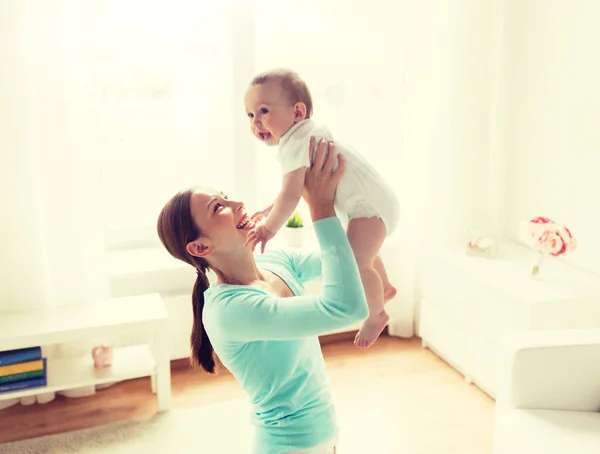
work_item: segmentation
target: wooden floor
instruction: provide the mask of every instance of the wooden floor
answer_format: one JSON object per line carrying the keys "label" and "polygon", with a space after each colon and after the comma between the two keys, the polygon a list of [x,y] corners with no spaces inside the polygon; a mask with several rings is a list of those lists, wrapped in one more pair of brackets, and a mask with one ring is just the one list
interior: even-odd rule
{"label": "wooden floor", "polygon": [[[332,387],[343,387],[348,381],[368,380],[375,376],[392,378],[382,383],[388,383],[390,396],[394,394],[397,385],[439,393],[444,401],[439,401],[439,410],[443,412],[446,404],[453,407],[453,418],[459,418],[469,432],[484,438],[478,441],[484,446],[491,438],[494,401],[473,386],[466,384],[461,376],[431,352],[420,347],[420,342],[417,338],[406,340],[384,336],[372,348],[362,351],[356,349],[349,338],[338,337],[324,342],[323,350]],[[109,388],[98,391],[94,396],[76,399],[59,396],[53,401],[45,405],[23,406],[19,404],[0,411],[0,443],[92,427],[130,418],[153,414],[156,410],[156,400],[150,389],[149,377],[120,383]],[[207,403],[243,397],[244,394],[235,380],[226,372],[214,377],[189,368],[187,361],[174,361],[172,365],[172,408],[179,408],[202,405]],[[411,408],[389,411],[390,418],[398,418],[399,424]],[[431,430],[444,431],[443,427],[432,427],[443,424],[431,419]],[[453,433],[443,434],[452,437]]]}

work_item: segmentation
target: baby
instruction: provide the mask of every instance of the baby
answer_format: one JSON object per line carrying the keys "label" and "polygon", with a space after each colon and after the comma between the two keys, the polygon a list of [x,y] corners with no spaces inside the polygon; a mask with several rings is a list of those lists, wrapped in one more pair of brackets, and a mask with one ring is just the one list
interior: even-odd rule
{"label": "baby", "polygon": [[[258,222],[248,235],[246,242],[253,250],[259,242],[263,252],[266,244],[286,222],[296,208],[302,193],[306,168],[310,166],[307,150],[311,136],[333,140],[329,131],[316,125],[312,119],[312,100],[309,90],[303,80],[293,71],[279,69],[262,73],[253,79],[245,96],[245,105],[252,133],[261,141],[270,146],[279,145],[277,157],[282,169],[283,177],[282,187],[273,205],[257,214],[254,220]],[[344,157],[346,169],[336,191],[335,202],[336,211],[348,218],[347,235],[356,259],[369,307],[369,316],[363,323],[355,339],[355,345],[360,348],[368,348],[376,341],[387,324],[389,317],[384,307],[385,303],[396,295],[396,289],[390,283],[384,266],[378,254],[385,238],[393,232],[398,222],[399,204],[392,189],[366,159],[350,147],[336,141],[336,148]]]}

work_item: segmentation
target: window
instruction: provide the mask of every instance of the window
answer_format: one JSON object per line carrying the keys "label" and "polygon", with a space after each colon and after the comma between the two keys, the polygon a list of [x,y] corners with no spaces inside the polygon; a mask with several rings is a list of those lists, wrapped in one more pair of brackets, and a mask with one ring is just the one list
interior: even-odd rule
{"label": "window", "polygon": [[268,205],[277,195],[281,180],[273,149],[267,149],[251,136],[244,113],[243,95],[250,79],[258,71],[279,66],[294,68],[306,80],[314,97],[315,119],[330,126],[336,137],[347,142],[366,155],[387,180],[393,184],[400,158],[401,146],[402,88],[405,46],[397,19],[386,16],[384,0],[374,0],[381,8],[366,20],[358,2],[308,0],[301,4],[286,0],[258,0],[254,2],[114,1],[95,3],[89,18],[92,44],[91,63],[95,109],[95,145],[100,153],[108,240],[111,247],[129,247],[156,242],[155,219],[164,202],[179,189],[197,184],[227,191],[246,201],[250,211]]}
{"label": "window", "polygon": [[235,108],[233,87],[232,30],[231,10],[206,2],[129,2],[113,1],[94,3],[96,9],[90,17],[92,33],[91,69],[94,74],[93,86],[95,105],[95,141],[101,160],[106,227],[110,244],[126,246],[131,243],[144,243],[153,238],[157,214],[166,200],[180,189],[195,185],[226,190],[234,185],[234,142],[231,126]]}

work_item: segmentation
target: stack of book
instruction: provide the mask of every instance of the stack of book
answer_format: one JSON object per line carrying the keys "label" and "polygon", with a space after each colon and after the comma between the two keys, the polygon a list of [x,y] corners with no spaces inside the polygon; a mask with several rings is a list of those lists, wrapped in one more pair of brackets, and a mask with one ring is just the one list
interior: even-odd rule
{"label": "stack of book", "polygon": [[0,393],[12,392],[29,388],[47,386],[47,381],[46,358],[42,358],[41,346],[28,348],[5,351],[0,351]]}

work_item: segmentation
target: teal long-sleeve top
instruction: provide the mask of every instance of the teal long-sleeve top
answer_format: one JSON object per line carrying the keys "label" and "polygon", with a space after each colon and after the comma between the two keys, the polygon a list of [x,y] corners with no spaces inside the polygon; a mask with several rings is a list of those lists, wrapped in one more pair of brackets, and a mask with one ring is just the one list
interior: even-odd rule
{"label": "teal long-sleeve top", "polygon": [[[254,286],[222,284],[206,289],[203,322],[214,349],[221,361],[240,383],[250,398],[253,410],[251,419],[256,427],[254,454],[280,454],[293,450],[310,448],[338,436],[336,417],[318,336],[347,326],[368,317],[367,303],[355,259],[340,221],[336,216],[314,222],[314,228],[319,243],[320,253],[304,254],[279,250],[267,252],[256,257],[258,267],[272,272],[284,280],[295,296],[282,298]],[[303,284],[320,276],[322,280],[321,294],[306,294]]]}

